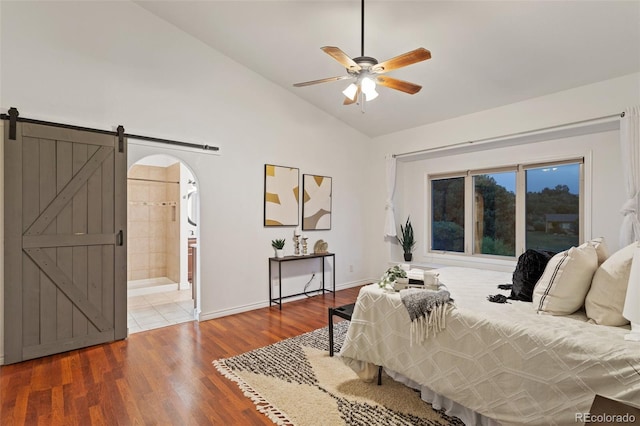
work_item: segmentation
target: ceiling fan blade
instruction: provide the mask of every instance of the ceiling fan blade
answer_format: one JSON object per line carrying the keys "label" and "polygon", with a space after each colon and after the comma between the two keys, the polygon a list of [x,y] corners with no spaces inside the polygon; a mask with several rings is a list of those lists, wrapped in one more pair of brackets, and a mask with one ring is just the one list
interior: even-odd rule
{"label": "ceiling fan blade", "polygon": [[430,51],[424,48],[419,48],[403,54],[378,64],[372,67],[371,71],[375,73],[383,73],[429,59],[432,57]]}
{"label": "ceiling fan blade", "polygon": [[325,46],[320,48],[326,53],[332,57],[341,64],[348,70],[355,71],[360,71],[362,68],[356,62],[340,49],[337,47],[329,46]]}
{"label": "ceiling fan blade", "polygon": [[293,84],[294,87],[301,87],[322,83],[336,81],[353,78],[352,76],[348,75],[343,75],[345,76],[340,76],[327,78],[316,80],[304,82]]}
{"label": "ceiling fan blade", "polygon": [[404,92],[410,94],[414,94],[420,91],[422,87],[418,85],[412,83],[397,79],[385,76],[379,76],[375,79],[379,85]]}
{"label": "ceiling fan blade", "polygon": [[360,97],[360,93],[361,91],[360,86],[358,86],[357,91],[353,99],[349,99],[351,98],[345,96],[345,101],[344,99],[343,105],[349,105],[353,104],[357,102],[359,97]]}

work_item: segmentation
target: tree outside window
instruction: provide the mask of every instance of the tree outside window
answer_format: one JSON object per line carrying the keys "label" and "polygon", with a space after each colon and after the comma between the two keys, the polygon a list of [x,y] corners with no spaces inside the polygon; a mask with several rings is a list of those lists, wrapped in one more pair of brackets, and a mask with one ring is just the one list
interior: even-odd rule
{"label": "tree outside window", "polygon": [[[516,175],[514,171],[505,173],[477,175],[473,177],[474,183],[474,253],[509,256],[515,256],[515,222],[516,202],[515,187]],[[511,189],[497,183],[497,177]]]}
{"label": "tree outside window", "polygon": [[454,252],[464,252],[464,222],[465,216],[464,195],[464,177],[451,178],[432,180],[431,188],[432,208],[432,224],[431,228],[432,238],[432,250],[438,250]]}
{"label": "tree outside window", "polygon": [[568,164],[549,167],[542,167],[526,170],[526,248],[547,250],[558,252],[579,244],[580,214],[580,164]]}
{"label": "tree outside window", "polygon": [[[514,166],[513,170],[490,173],[467,173],[466,176],[430,179],[431,189],[431,250],[438,251],[465,253],[465,237],[470,238],[471,254],[506,256],[513,257],[527,249],[537,249],[558,252],[579,244],[581,208],[580,203],[582,160],[553,163],[542,166]],[[525,181],[525,193],[518,196],[516,189],[518,176]],[[471,194],[465,194],[465,179],[472,179]],[[516,211],[524,211],[526,216],[517,222]],[[473,223],[473,229],[465,234],[465,223]],[[517,248],[516,241],[524,241],[524,247]],[[465,199],[472,203],[471,208],[465,208]],[[524,203],[524,208],[517,210],[518,203]],[[516,228],[516,223],[521,223],[521,229]]]}

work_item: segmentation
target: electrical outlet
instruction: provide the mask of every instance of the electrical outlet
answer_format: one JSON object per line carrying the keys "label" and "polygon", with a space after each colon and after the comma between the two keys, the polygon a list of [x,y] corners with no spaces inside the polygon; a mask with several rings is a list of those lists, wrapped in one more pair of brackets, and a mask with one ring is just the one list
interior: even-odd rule
{"label": "electrical outlet", "polygon": [[354,265],[349,265],[349,272],[353,272],[354,271],[353,266]]}

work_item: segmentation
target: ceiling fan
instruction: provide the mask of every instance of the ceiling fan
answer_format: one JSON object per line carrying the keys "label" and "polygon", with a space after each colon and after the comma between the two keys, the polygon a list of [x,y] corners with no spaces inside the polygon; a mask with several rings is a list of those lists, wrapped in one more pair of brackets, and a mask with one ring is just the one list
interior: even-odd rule
{"label": "ceiling fan", "polygon": [[364,56],[364,0],[361,0],[361,56],[352,59],[338,47],[328,46],[320,48],[345,67],[347,75],[326,78],[294,84],[293,87],[303,87],[328,82],[350,79],[356,79],[355,83],[350,84],[343,92],[345,96],[344,105],[348,105],[359,102],[364,113],[364,102],[373,100],[377,97],[376,84],[410,94],[414,94],[420,91],[422,87],[416,84],[382,75],[387,72],[432,58],[430,51],[422,47],[379,63],[374,57]]}

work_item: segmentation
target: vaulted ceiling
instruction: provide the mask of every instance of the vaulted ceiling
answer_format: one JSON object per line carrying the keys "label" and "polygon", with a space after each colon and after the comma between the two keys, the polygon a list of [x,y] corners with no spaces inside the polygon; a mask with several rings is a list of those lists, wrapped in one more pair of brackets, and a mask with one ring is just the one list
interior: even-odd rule
{"label": "vaulted ceiling", "polygon": [[264,77],[364,133],[373,137],[540,96],[640,71],[640,1],[396,1],[367,1],[365,5],[365,54],[382,61],[419,47],[431,50],[432,59],[393,71],[386,75],[422,85],[421,91],[413,96],[383,87],[378,89],[379,97],[366,105],[366,114],[357,105],[343,106],[342,90],[349,84],[346,80],[299,88],[292,87],[294,83],[347,74],[343,67],[319,48],[323,46],[336,46],[352,57],[360,56],[361,31],[360,18],[361,4],[359,0],[221,1],[136,1],[140,6]]}

